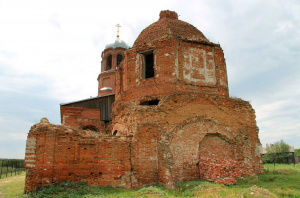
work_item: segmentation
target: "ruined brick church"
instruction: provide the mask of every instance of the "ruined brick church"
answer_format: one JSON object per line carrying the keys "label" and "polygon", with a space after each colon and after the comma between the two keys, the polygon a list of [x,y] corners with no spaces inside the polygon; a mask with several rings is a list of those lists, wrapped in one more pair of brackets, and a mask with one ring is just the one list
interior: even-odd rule
{"label": "ruined brick church", "polygon": [[170,11],[161,11],[159,20],[144,29],[130,47],[118,37],[114,43],[107,45],[102,53],[101,72],[98,76],[98,96],[84,100],[61,104],[61,125],[53,125],[45,118],[30,128],[27,140],[25,161],[27,169],[25,191],[29,192],[39,187],[65,181],[86,182],[91,185],[102,186],[117,186],[132,188],[159,183],[172,187],[175,183],[190,180],[203,179],[224,184],[233,184],[237,178],[247,175],[254,175],[263,171],[260,152],[260,144],[254,111],[249,102],[229,96],[226,66],[223,51],[219,44],[212,43],[197,28],[186,22],[179,20],[177,13]]}

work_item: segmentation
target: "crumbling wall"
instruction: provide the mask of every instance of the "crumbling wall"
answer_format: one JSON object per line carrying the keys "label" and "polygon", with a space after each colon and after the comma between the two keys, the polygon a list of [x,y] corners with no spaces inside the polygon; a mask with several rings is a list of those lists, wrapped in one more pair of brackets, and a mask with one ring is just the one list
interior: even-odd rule
{"label": "crumbling wall", "polygon": [[106,186],[104,185],[131,187],[131,166],[130,157],[131,153],[130,142],[130,137],[111,137],[99,133],[86,130],[75,130],[70,127],[50,124],[46,119],[42,119],[41,122],[33,126],[28,134],[25,159],[26,172],[25,192],[29,192],[39,187],[49,185],[53,183],[72,181],[79,182],[85,180],[88,184]]}
{"label": "crumbling wall", "polygon": [[216,158],[200,157],[199,167],[200,178],[205,180],[214,182],[220,184],[229,185],[236,184],[236,178],[240,179],[244,176],[251,175],[253,175],[253,173],[247,164],[244,163],[240,161],[229,159]]}
{"label": "crumbling wall", "polygon": [[240,99],[219,97],[215,95],[196,93],[179,93],[170,95],[156,96],[157,104],[151,105],[142,102],[153,99],[153,96],[140,97],[140,100],[127,101],[117,100],[113,106],[113,129],[110,134],[106,134],[102,131],[79,130],[69,126],[51,124],[45,119],[32,127],[28,135],[26,151],[26,164],[27,172],[25,189],[26,193],[35,189],[35,188],[64,181],[85,181],[89,184],[103,186],[121,186],[130,188],[159,183],[172,186],[177,182],[195,179],[204,179],[224,184],[231,184],[235,182],[235,178],[239,178],[245,175],[253,175],[264,171],[261,163],[260,146],[254,111],[249,103]]}
{"label": "crumbling wall", "polygon": [[107,131],[106,127],[107,129],[106,123],[100,120],[100,109],[92,109],[77,107],[61,106],[61,121],[62,125],[69,126],[73,128],[73,129],[77,129],[81,130],[88,129],[94,131],[107,133],[109,131],[110,133],[110,127]]}
{"label": "crumbling wall", "polygon": [[132,153],[131,157],[132,169],[135,180],[132,183],[132,187],[139,187],[158,183],[158,149],[157,145],[158,141],[158,132],[155,124],[150,123],[146,123],[142,125],[136,125],[134,135],[132,141]]}
{"label": "crumbling wall", "polygon": [[[189,180],[205,178],[222,183],[219,179],[215,180],[214,178],[230,177],[217,170],[209,172],[205,172],[207,166],[202,167],[201,159],[232,160],[245,165],[238,168],[245,175],[251,175],[263,172],[263,167],[261,163],[260,148],[260,142],[258,138],[258,129],[256,126],[255,113],[251,106],[248,102],[238,99],[217,97],[209,95],[185,94],[174,94],[174,95],[163,97],[158,97],[159,101],[158,105],[141,105],[141,101],[126,102],[116,101],[114,105],[114,109],[119,114],[113,114],[113,120],[118,126],[120,134],[133,136],[133,138],[150,147],[144,150],[145,155],[141,153],[142,158],[157,156],[157,177],[150,177],[158,182],[171,186],[178,182]],[[158,143],[152,145],[148,142],[152,139],[146,136],[150,133],[153,133],[152,141]],[[149,167],[138,167],[141,173]],[[144,131],[143,127],[149,125],[153,126]],[[143,185],[147,184],[147,181],[139,183]],[[235,174],[230,174],[233,179]],[[134,153],[136,148],[132,147]],[[151,170],[155,173],[155,168]],[[139,177],[137,173],[136,178]]]}

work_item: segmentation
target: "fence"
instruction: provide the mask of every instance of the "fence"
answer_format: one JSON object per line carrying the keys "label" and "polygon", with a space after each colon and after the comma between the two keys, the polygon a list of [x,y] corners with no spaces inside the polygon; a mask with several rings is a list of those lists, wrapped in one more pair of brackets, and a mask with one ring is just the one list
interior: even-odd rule
{"label": "fence", "polygon": [[3,178],[7,177],[11,177],[11,176],[19,174],[23,171],[25,171],[24,160],[16,159],[0,159],[0,179]]}

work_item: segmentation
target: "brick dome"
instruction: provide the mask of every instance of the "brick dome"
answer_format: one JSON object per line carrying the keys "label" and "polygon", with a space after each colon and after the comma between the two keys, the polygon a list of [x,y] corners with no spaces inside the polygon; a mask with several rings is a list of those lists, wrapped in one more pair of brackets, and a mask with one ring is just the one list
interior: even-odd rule
{"label": "brick dome", "polygon": [[186,22],[179,20],[178,19],[178,15],[177,13],[173,11],[165,10],[166,11],[161,11],[160,15],[160,19],[143,30],[138,37],[135,42],[134,45],[135,46],[154,40],[170,35],[179,37],[182,39],[186,39],[186,40],[202,42],[210,43],[206,37],[204,36],[202,32],[192,25]]}

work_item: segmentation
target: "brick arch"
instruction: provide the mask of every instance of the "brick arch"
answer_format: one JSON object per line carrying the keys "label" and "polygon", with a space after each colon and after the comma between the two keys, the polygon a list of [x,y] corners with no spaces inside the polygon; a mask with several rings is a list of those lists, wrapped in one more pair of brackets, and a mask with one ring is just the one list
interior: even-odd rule
{"label": "brick arch", "polygon": [[112,132],[111,130],[111,135],[114,136],[122,136],[127,135],[128,131],[127,127],[121,124],[117,123],[113,126]]}
{"label": "brick arch", "polygon": [[230,141],[225,137],[217,133],[218,134],[208,134],[203,138],[201,142],[199,142],[199,157],[205,157],[217,159],[235,159],[234,145],[232,141]]}
{"label": "brick arch", "polygon": [[[204,116],[196,116],[185,120],[178,124],[167,134],[166,134],[168,139],[171,141],[172,140],[174,136],[178,135],[177,131],[184,131],[185,128],[189,128],[190,124],[191,125],[199,124],[203,126],[205,125],[207,126],[207,130],[201,132],[201,133],[198,134],[215,134],[218,133],[229,141],[231,141],[235,138],[234,137],[227,127],[218,121],[211,118],[208,118]],[[216,129],[217,127],[218,129],[218,130]]]}
{"label": "brick arch", "polygon": [[[215,138],[223,146],[227,147],[234,143],[234,138],[224,125],[220,124],[216,121],[202,117],[195,117],[184,121],[175,127],[169,136],[170,140],[170,144],[169,146],[171,151],[174,164],[172,168],[172,173],[173,181],[178,182],[189,180],[198,179],[200,178],[199,171],[199,159],[200,155],[204,152],[202,148],[206,150],[213,148],[212,142]],[[233,150],[228,149],[230,150],[230,157],[232,157]],[[218,150],[218,154],[222,151]],[[222,148],[221,146],[217,148]]]}
{"label": "brick arch", "polygon": [[92,125],[86,125],[81,128],[84,130],[94,131],[98,132],[100,130],[96,129],[98,128]]}

